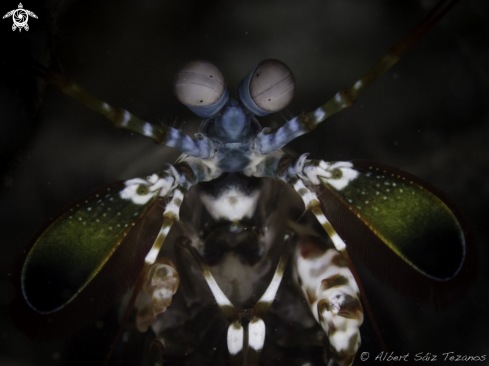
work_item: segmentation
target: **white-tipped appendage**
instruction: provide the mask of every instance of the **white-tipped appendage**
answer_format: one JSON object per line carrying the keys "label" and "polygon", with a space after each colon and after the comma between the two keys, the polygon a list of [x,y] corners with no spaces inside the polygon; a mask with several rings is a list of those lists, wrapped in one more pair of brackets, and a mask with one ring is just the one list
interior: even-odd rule
{"label": "white-tipped appendage", "polygon": [[267,289],[258,302],[262,302],[271,304],[274,300],[284,274],[283,269],[284,268],[277,267],[277,269],[275,272],[271,282],[270,283]]}
{"label": "white-tipped appendage", "polygon": [[231,355],[235,355],[243,350],[244,332],[243,328],[239,321],[234,321],[236,322],[231,323],[228,328],[227,339],[228,350]]}
{"label": "white-tipped appendage", "polygon": [[123,190],[121,190],[119,194],[122,199],[131,200],[134,204],[143,205],[145,204],[154,197],[154,193],[149,190],[142,190],[138,189],[142,186],[147,188],[149,183],[145,180],[140,178],[134,178],[136,179],[131,179],[124,182],[126,186]]}
{"label": "white-tipped appendage", "polygon": [[353,164],[349,162],[337,162],[330,166],[328,170],[331,172],[338,169],[341,173],[339,177],[334,175],[330,178],[322,178],[322,180],[330,186],[339,191],[343,189],[350,184],[350,182],[357,178],[359,176],[359,172],[353,168]]}
{"label": "white-tipped appendage", "polygon": [[255,318],[248,324],[248,338],[249,338],[248,342],[250,347],[256,351],[261,351],[263,347],[265,339],[266,329],[265,324],[263,320],[259,318]]}

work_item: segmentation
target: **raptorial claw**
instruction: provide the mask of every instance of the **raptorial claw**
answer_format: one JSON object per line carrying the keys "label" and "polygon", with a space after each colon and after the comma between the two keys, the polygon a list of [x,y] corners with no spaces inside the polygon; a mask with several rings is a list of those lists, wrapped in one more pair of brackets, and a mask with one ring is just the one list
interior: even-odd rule
{"label": "raptorial claw", "polygon": [[139,331],[144,333],[156,320],[158,315],[166,311],[167,307],[171,305],[172,298],[178,288],[180,280],[179,276],[172,261],[166,258],[158,258],[154,264],[150,268],[146,276],[143,288],[144,292],[141,292],[137,302],[143,304],[139,307],[136,319],[136,324]]}
{"label": "raptorial claw", "polygon": [[327,353],[338,365],[347,366],[351,365],[361,342],[359,329],[364,320],[363,309],[359,299],[359,289],[351,272],[342,258],[341,254],[321,242],[317,237],[302,237],[297,248],[296,273],[300,280],[301,286],[314,316],[323,329],[327,337],[326,343]]}

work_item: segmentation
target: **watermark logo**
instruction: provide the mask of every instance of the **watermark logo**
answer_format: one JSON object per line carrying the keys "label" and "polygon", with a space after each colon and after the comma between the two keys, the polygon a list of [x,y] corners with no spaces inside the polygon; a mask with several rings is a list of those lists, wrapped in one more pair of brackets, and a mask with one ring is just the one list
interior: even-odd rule
{"label": "watermark logo", "polygon": [[39,17],[32,12],[28,10],[24,9],[22,3],[19,3],[18,8],[8,12],[8,13],[3,16],[3,19],[12,16],[13,20],[12,30],[14,31],[19,28],[19,32],[24,28],[27,32],[29,29],[28,22],[29,16],[30,16],[37,19]]}

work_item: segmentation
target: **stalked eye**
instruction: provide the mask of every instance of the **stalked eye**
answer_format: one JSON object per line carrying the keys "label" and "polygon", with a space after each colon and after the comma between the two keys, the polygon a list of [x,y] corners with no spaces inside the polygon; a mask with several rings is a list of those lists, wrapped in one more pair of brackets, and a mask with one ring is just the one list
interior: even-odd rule
{"label": "stalked eye", "polygon": [[293,98],[295,86],[295,79],[290,69],[283,63],[277,60],[264,60],[240,83],[239,90],[239,94],[242,102],[254,115],[264,116],[270,113],[277,112],[285,108]]}
{"label": "stalked eye", "polygon": [[223,74],[219,67],[211,62],[203,60],[198,60],[194,61],[190,61],[180,68],[175,77],[174,84],[175,93],[179,101],[200,117],[207,118],[217,113],[229,99],[229,94],[226,88],[226,82]]}

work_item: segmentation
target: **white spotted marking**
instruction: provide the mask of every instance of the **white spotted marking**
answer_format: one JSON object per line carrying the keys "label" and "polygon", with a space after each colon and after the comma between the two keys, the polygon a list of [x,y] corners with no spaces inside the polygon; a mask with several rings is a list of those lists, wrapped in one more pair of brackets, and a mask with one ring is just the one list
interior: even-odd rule
{"label": "white spotted marking", "polygon": [[153,264],[156,260],[156,257],[157,259],[159,253],[159,249],[153,248],[148,252],[148,253],[146,257],[145,258],[145,262],[149,264]]}
{"label": "white spotted marking", "polygon": [[244,331],[242,325],[236,321],[229,325],[227,336],[227,340],[228,350],[231,355],[235,355],[239,353],[243,349]]}
{"label": "white spotted marking", "polygon": [[160,230],[160,234],[163,235],[163,236],[165,239],[168,234],[171,228],[171,226],[166,226],[161,229]]}
{"label": "white spotted marking", "polygon": [[[152,247],[145,258],[145,262],[149,264],[153,264],[158,256],[161,246],[157,247]],[[161,228],[155,241],[155,243],[161,242],[160,243],[164,242],[171,228],[171,225],[168,226],[166,225]],[[134,223],[131,224],[134,226]]]}
{"label": "white spotted marking", "polygon": [[131,200],[134,204],[143,205],[145,204],[154,197],[154,192],[149,192],[146,194],[142,195],[138,193],[138,189],[141,185],[148,186],[148,182],[140,178],[135,178],[125,182],[126,187],[118,193],[122,199]]}
{"label": "white spotted marking", "polygon": [[300,190],[306,190],[306,194],[300,194],[304,202],[306,207],[309,207],[311,203],[318,200],[317,196],[306,187],[302,181],[303,180],[298,180],[293,186],[295,190],[299,193]]}
{"label": "white spotted marking", "polygon": [[147,177],[147,179],[150,183],[154,184],[159,178],[160,177],[156,174],[152,174],[152,175]]}
{"label": "white spotted marking", "polygon": [[323,215],[325,214],[320,214],[316,215],[316,216],[318,220],[321,225],[325,225],[325,224],[329,223],[325,216]]}
{"label": "white spotted marking", "polygon": [[320,181],[319,177],[326,178],[331,178],[332,174],[330,173],[332,172],[325,170],[329,168],[328,166],[324,167],[326,163],[322,166],[321,165],[317,166],[308,166],[303,169],[303,173],[307,176],[311,183],[315,185],[319,185]]}
{"label": "white spotted marking", "polygon": [[316,121],[314,122],[318,123],[324,120],[326,114],[322,108],[320,107],[319,109],[318,107],[314,113],[314,117],[315,115]]}
{"label": "white spotted marking", "polygon": [[175,217],[179,217],[179,213],[180,205],[175,202],[178,200],[181,202],[183,199],[183,194],[179,189],[175,189],[173,198],[167,206],[165,210],[164,214],[168,213],[172,213]]}
{"label": "white spotted marking", "polygon": [[299,130],[300,129],[300,125],[299,120],[297,117],[292,118],[287,124],[290,130],[290,131],[295,132]]}
{"label": "white spotted marking", "polygon": [[353,164],[349,162],[338,162],[331,165],[329,169],[331,171],[336,170],[334,169],[338,169],[342,172],[341,178],[323,178],[327,183],[334,188],[339,191],[348,186],[350,182],[357,178],[359,176],[359,172],[352,168]]}
{"label": "white spotted marking", "polygon": [[162,196],[166,196],[170,191],[174,183],[175,179],[171,176],[168,176],[157,180],[153,185],[149,187],[150,191],[155,191],[159,190],[159,195]]}
{"label": "white spotted marking", "polygon": [[124,111],[123,118],[121,122],[121,126],[123,127],[127,126],[130,119],[131,119],[131,115],[128,111]]}
{"label": "white spotted marking", "polygon": [[248,328],[249,346],[256,351],[261,351],[264,344],[266,331],[265,324],[261,318],[255,318],[249,323]]}
{"label": "white spotted marking", "polygon": [[149,136],[149,137],[153,136],[153,125],[150,125],[152,124],[146,122],[143,126],[143,133],[145,136]]}
{"label": "white spotted marking", "polygon": [[336,250],[341,251],[345,249],[346,249],[346,245],[344,241],[340,237],[336,232],[334,235],[331,235],[331,240],[333,243],[336,249]]}
{"label": "white spotted marking", "polygon": [[333,243],[338,251],[344,250],[346,247],[346,245],[339,235],[338,235],[334,229],[331,224],[322,212],[315,214],[315,215],[320,224],[321,224],[333,242]]}

